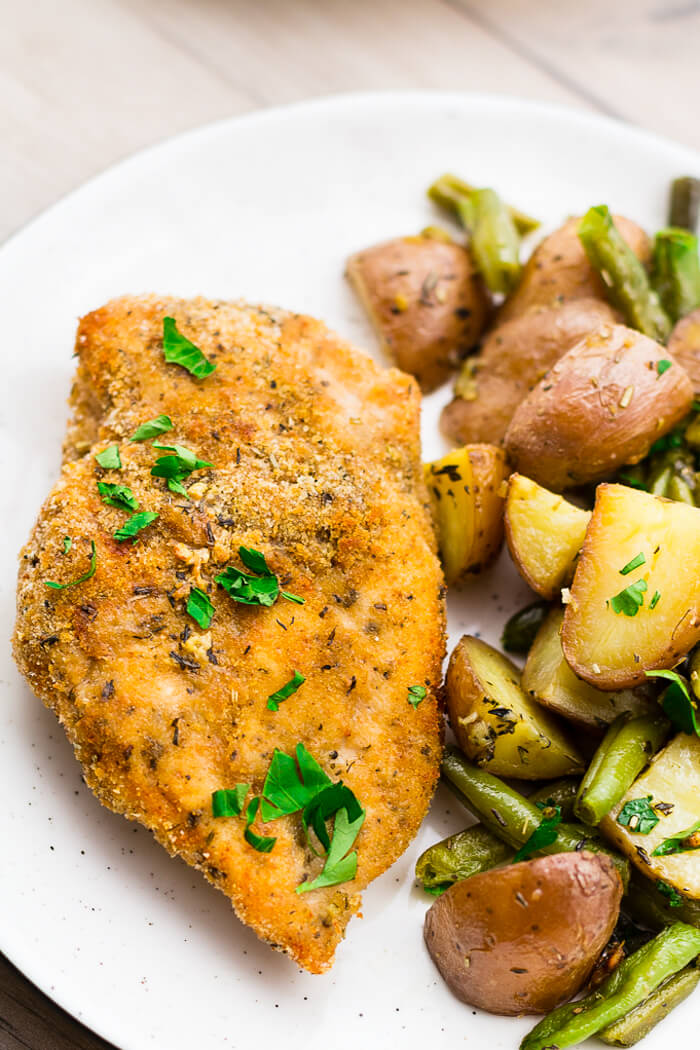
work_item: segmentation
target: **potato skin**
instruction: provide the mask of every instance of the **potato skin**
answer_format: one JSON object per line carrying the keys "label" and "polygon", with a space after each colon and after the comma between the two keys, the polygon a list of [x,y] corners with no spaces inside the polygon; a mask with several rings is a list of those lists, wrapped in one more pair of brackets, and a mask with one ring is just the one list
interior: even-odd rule
{"label": "potato skin", "polygon": [[486,324],[490,309],[490,299],[468,251],[462,245],[416,236],[399,238],[373,246],[350,257],[347,263],[347,275],[363,303],[387,353],[401,369],[415,376],[424,392],[428,392],[444,382],[466,354],[476,345]]}
{"label": "potato skin", "polygon": [[424,936],[430,955],[453,993],[463,1001],[497,1014],[545,1013],[572,996],[583,986],[616,925],[622,893],[622,882],[609,856],[587,852],[561,853],[478,874],[455,884],[435,901],[425,917]]}
{"label": "potato skin", "polygon": [[672,360],[667,350],[647,337],[623,325],[605,325],[583,339],[558,362],[516,410],[505,437],[506,451],[516,470],[557,492],[605,477],[624,464],[636,463],[646,455],[654,441],[672,429],[690,410],[693,399],[693,387],[684,369],[675,362],[661,376],[656,369],[660,360]]}
{"label": "potato skin", "polygon": [[441,426],[447,436],[458,443],[481,442],[501,443],[516,408],[549,369],[587,334],[604,323],[617,321],[617,316],[611,307],[601,299],[581,298],[552,307],[534,306],[521,315],[498,326],[487,335],[478,354],[468,360],[465,367],[474,375],[471,382],[474,397],[457,396],[443,409]]}
{"label": "potato skin", "polygon": [[693,385],[695,395],[700,394],[700,309],[696,309],[678,321],[671,333],[667,346],[672,357],[686,370]]}
{"label": "potato skin", "polygon": [[[498,316],[498,325],[520,315],[535,305],[552,306],[566,301],[587,297],[606,299],[605,285],[589,262],[577,232],[581,217],[574,217],[543,240],[534,251],[524,268],[521,280],[517,288],[503,305]],[[613,219],[622,236],[642,261],[647,263],[651,250],[650,240],[644,230],[631,220],[616,214]]]}
{"label": "potato skin", "polygon": [[471,464],[475,513],[474,537],[469,572],[478,573],[494,561],[502,546],[504,537],[505,482],[509,474],[509,470],[504,451],[490,444],[474,444],[468,446],[469,459]]}

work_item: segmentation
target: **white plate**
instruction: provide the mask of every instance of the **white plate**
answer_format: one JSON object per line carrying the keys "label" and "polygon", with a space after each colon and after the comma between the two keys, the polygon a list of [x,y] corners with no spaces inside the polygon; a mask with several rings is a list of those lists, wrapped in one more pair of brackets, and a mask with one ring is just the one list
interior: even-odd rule
{"label": "white plate", "polygon": [[[72,341],[78,316],[118,293],[151,291],[263,300],[318,315],[360,345],[374,346],[371,333],[341,274],[347,253],[380,239],[417,230],[435,218],[424,189],[443,170],[455,170],[478,184],[493,184],[510,200],[552,224],[601,200],[652,228],[663,225],[669,179],[700,170],[700,155],[647,134],[594,116],[505,98],[419,93],[344,96],[259,114],[205,128],[145,152],[96,179],[34,222],[0,250],[3,398],[0,434],[3,540],[0,550],[0,632],[8,639],[13,623],[16,555],[57,472],[72,370]],[[312,978],[262,944],[235,919],[228,902],[182,862],[170,860],[145,831],[104,810],[81,784],[80,771],[58,725],[18,677],[6,646],[0,667],[2,800],[0,810],[2,917],[0,946],[25,974],[70,1012],[124,1050],[283,1046],[289,1050],[386,1046],[513,1050],[532,1021],[493,1018],[464,1006],[449,995],[422,946],[422,918],[429,900],[413,887],[412,866],[422,847],[462,825],[465,817],[442,789],[412,848],[365,894],[364,919],[354,919],[331,974]],[[529,595],[506,561],[450,608],[451,635],[478,629],[496,641],[505,617]],[[698,1003],[681,1006],[644,1047],[656,1050],[689,1030]],[[426,401],[424,436],[426,458],[441,452],[436,420],[447,389]]]}

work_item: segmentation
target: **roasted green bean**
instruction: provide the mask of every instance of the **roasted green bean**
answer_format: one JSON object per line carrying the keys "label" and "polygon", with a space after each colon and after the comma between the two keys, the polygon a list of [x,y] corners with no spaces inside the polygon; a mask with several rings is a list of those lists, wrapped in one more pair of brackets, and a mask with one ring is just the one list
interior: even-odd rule
{"label": "roasted green bean", "polygon": [[690,176],[683,176],[674,180],[671,187],[671,194],[669,214],[669,226],[684,228],[693,232],[697,230],[700,207],[700,180]]}
{"label": "roasted green bean", "polygon": [[700,969],[692,964],[666,980],[645,1000],[627,1014],[598,1033],[598,1037],[608,1044],[623,1047],[633,1046],[643,1038],[677,1006],[691,994],[700,980]]}
{"label": "roasted green bean", "polygon": [[[428,195],[435,203],[444,208],[457,217],[457,201],[473,193],[476,187],[454,175],[447,173],[436,180],[428,190]],[[506,205],[518,233],[524,236],[538,228],[541,224],[538,220],[514,207]]]}
{"label": "roasted green bean", "polygon": [[619,802],[638,775],[670,735],[671,723],[660,713],[630,718],[624,714],[614,721],[603,738],[581,783],[575,807],[575,814],[586,823],[595,826]]}
{"label": "roasted green bean", "polygon": [[598,990],[584,998],[561,1006],[545,1017],[522,1041],[520,1050],[543,1050],[554,1047],[560,1050],[578,1043],[606,1028],[625,1016],[646,999],[669,977],[686,967],[700,952],[700,930],[682,923],[675,923],[622,962]]}
{"label": "roasted green bean", "polygon": [[460,198],[457,202],[457,210],[460,220],[470,234],[470,250],[476,264],[489,290],[495,293],[508,294],[516,287],[520,279],[521,267],[519,258],[520,244],[519,234],[507,209],[496,192],[488,188],[474,190],[468,197]]}
{"label": "roasted green bean", "polygon": [[504,626],[501,641],[502,646],[507,652],[527,653],[532,645],[539,629],[547,615],[550,607],[546,601],[537,601],[524,607],[512,615]]}
{"label": "roasted green bean", "polygon": [[677,228],[668,228],[657,233],[655,238],[652,267],[652,284],[666,312],[674,323],[700,305],[700,259],[698,255],[698,241],[696,236],[686,230]]}
{"label": "roasted green bean", "polygon": [[627,323],[657,341],[664,342],[670,333],[671,323],[659,300],[657,293],[650,286],[644,266],[618,231],[606,205],[591,207],[579,224],[578,233],[591,265],[600,273],[605,283],[609,300],[623,313]]}

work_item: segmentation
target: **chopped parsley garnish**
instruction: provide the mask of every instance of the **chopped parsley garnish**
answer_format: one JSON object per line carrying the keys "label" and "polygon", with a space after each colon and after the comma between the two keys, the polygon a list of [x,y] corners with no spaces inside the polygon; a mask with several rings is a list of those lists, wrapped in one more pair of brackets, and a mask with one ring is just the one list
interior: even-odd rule
{"label": "chopped parsley garnish", "polygon": [[166,362],[180,365],[196,378],[203,378],[214,372],[217,366],[206,357],[199,348],[184,336],[178,329],[174,318],[165,316],[163,320],[163,354]]}
{"label": "chopped parsley garnish", "polygon": [[663,880],[659,880],[656,884],[657,891],[668,898],[670,907],[674,908],[682,906],[683,902],[683,898],[673,887]]}
{"label": "chopped parsley garnish", "polygon": [[644,491],[648,491],[648,486],[641,480],[631,475],[621,472],[618,475],[618,479],[630,487],[632,487]]}
{"label": "chopped parsley garnish", "polygon": [[228,817],[237,816],[241,814],[246,796],[250,788],[250,784],[243,783],[239,783],[232,789],[221,789],[217,790],[212,793],[212,813],[214,817]]}
{"label": "chopped parsley garnish", "polygon": [[675,727],[688,734],[700,736],[700,726],[697,720],[697,703],[691,696],[686,680],[680,676],[677,672],[669,670],[653,670],[644,672],[647,677],[656,677],[668,680],[670,684],[664,691],[660,699],[661,705],[665,713]]}
{"label": "chopped parsley garnish", "polygon": [[132,491],[128,486],[118,484],[99,481],[97,486],[104,503],[123,510],[135,511],[139,504]]}
{"label": "chopped parsley garnish", "polygon": [[72,540],[70,536],[65,536],[63,540],[63,548],[64,554],[69,552],[71,548],[72,544]]}
{"label": "chopped parsley garnish", "polygon": [[[44,581],[45,585],[53,589],[65,589],[76,586],[86,581],[95,575],[97,562],[96,546],[94,540],[91,540],[91,556],[90,565],[87,571],[82,575],[76,579],[68,583],[60,583],[48,580]],[[64,552],[68,550],[65,545],[66,539],[71,539],[68,537],[64,537]]]}
{"label": "chopped parsley garnish", "polygon": [[309,842],[308,829],[313,828],[319,840],[327,851],[331,847],[326,822],[330,817],[341,809],[345,809],[350,821],[356,820],[364,812],[351,789],[341,782],[332,783],[321,789],[304,808],[302,815],[302,824]]}
{"label": "chopped parsley garnish", "polygon": [[641,797],[643,798],[632,799],[625,803],[617,817],[617,821],[620,825],[629,827],[633,833],[646,835],[650,833],[659,822],[660,818],[654,809],[650,804],[653,796]]}
{"label": "chopped parsley garnish", "polygon": [[659,591],[656,590],[649,604],[649,609],[652,610],[656,607],[661,596]]}
{"label": "chopped parsley garnish", "polygon": [[652,852],[652,856],[665,856],[700,849],[700,820],[690,827],[666,839],[657,846]]}
{"label": "chopped parsley garnish", "polygon": [[213,467],[209,461],[201,460],[191,451],[179,445],[165,445],[154,442],[152,447],[172,454],[159,457],[150,472],[152,476],[166,478],[169,490],[187,497],[187,492],[182,483],[193,471]]}
{"label": "chopped parsley garnish", "polygon": [[253,848],[259,852],[267,853],[271,851],[276,843],[276,837],[271,837],[261,836],[251,830],[251,826],[257,814],[260,804],[260,798],[256,796],[249,803],[246,809],[246,827],[244,832],[244,836],[246,840]]}
{"label": "chopped parsley garnish", "polygon": [[526,859],[534,853],[555,842],[558,834],[558,827],[562,820],[561,807],[557,806],[547,805],[543,810],[543,817],[539,824],[513,857],[513,864]]}
{"label": "chopped parsley garnish", "polygon": [[118,445],[115,444],[110,446],[103,451],[95,456],[97,462],[103,469],[121,469],[122,467]]}
{"label": "chopped parsley garnish", "polygon": [[276,749],[269,767],[262,791],[262,817],[265,822],[294,813],[302,809],[324,788],[332,784],[331,780],[301,742],[296,747],[296,759]]}
{"label": "chopped parsley garnish", "polygon": [[260,575],[253,576],[230,564],[215,580],[229,595],[234,600],[244,604],[270,606],[281,596],[298,604],[304,604],[305,599],[281,590],[277,576],[270,571],[264,555],[256,550],[242,546],[239,549],[239,556],[245,566]]}
{"label": "chopped parsley garnish", "polygon": [[659,376],[663,375],[666,371],[672,367],[672,362],[667,359],[662,359],[657,362],[657,372]]}
{"label": "chopped parsley garnish", "polygon": [[622,568],[619,571],[621,575],[626,575],[646,562],[644,554],[640,552]]}
{"label": "chopped parsley garnish", "polygon": [[416,709],[420,703],[424,700],[427,694],[427,690],[424,686],[418,685],[412,685],[408,687],[408,702]]}
{"label": "chopped parsley garnish", "polygon": [[433,886],[429,886],[423,885],[424,892],[428,894],[436,897],[440,896],[454,884],[450,882],[446,882]]}
{"label": "chopped parsley garnish", "polygon": [[271,711],[278,711],[280,703],[284,701],[294,694],[305,681],[305,677],[298,672],[294,671],[293,677],[282,687],[267,698],[267,708]]}
{"label": "chopped parsley garnish", "polygon": [[205,630],[210,626],[215,610],[215,609],[208,595],[202,590],[192,586],[188,599],[186,609],[187,614],[191,616],[200,627]]}
{"label": "chopped parsley garnish", "polygon": [[296,892],[301,893],[346,882],[354,878],[357,870],[357,851],[350,852],[365,819],[364,810],[355,821],[350,821],[346,808],[340,808],[335,815],[333,835],[323,868],[320,874],[311,882],[303,882],[296,887]]}
{"label": "chopped parsley garnish", "polygon": [[113,534],[115,539],[120,542],[137,536],[137,534],[157,519],[159,515],[157,512],[140,512],[133,515]]}
{"label": "chopped parsley garnish", "polygon": [[140,425],[129,440],[132,442],[141,442],[158,436],[174,428],[170,416],[164,415],[159,416]]}
{"label": "chopped parsley garnish", "polygon": [[622,613],[629,617],[634,617],[643,603],[643,595],[647,589],[647,585],[646,581],[642,579],[634,582],[610,599],[610,606],[616,614]]}

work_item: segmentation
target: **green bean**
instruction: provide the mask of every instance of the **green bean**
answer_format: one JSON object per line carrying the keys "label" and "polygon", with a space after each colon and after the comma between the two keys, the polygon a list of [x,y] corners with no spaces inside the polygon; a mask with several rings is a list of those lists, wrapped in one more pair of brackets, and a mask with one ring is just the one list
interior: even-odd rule
{"label": "green bean", "polygon": [[652,470],[649,477],[648,490],[652,495],[659,496],[665,496],[672,476],[672,469],[670,465],[665,463],[660,466]]}
{"label": "green bean", "polygon": [[618,231],[607,206],[602,205],[590,208],[579,224],[578,233],[591,265],[602,275],[610,302],[621,311],[629,325],[660,342],[665,342],[671,327],[670,320],[662,307],[657,294],[650,286],[644,266]]}
{"label": "green bean", "polygon": [[697,229],[700,207],[700,180],[690,176],[683,176],[674,180],[671,187],[671,193],[669,217],[669,225],[684,228],[694,233]]}
{"label": "green bean", "polygon": [[528,796],[528,801],[537,805],[552,804],[559,807],[564,821],[568,821],[574,815],[574,806],[578,790],[579,780],[573,776],[559,779],[555,781],[547,782]]}
{"label": "green bean", "polygon": [[666,494],[668,498],[674,500],[685,503],[690,506],[697,506],[693,490],[684,478],[675,473],[670,479],[668,483]]}
{"label": "green bean", "polygon": [[470,235],[470,251],[488,289],[493,292],[507,294],[516,287],[520,279],[521,267],[519,259],[520,241],[517,230],[507,209],[496,192],[488,188],[474,190],[470,195],[457,201],[458,216]]}
{"label": "green bean", "polygon": [[633,868],[622,906],[624,911],[635,921],[654,931],[660,930],[676,921],[680,921],[692,926],[700,927],[700,901],[684,897],[680,906],[671,907],[668,898],[659,892],[654,881],[648,878],[635,868]]}
{"label": "green bean", "polygon": [[595,992],[582,999],[561,1006],[541,1020],[521,1043],[521,1050],[543,1050],[554,1047],[560,1050],[578,1043],[608,1027],[646,1000],[669,977],[686,967],[700,952],[700,931],[682,923],[674,923],[622,962]]}
{"label": "green bean", "polygon": [[700,980],[700,969],[692,964],[666,980],[644,1001],[624,1016],[598,1033],[598,1037],[608,1044],[623,1047],[633,1046],[642,1039],[678,1005],[690,995]]}
{"label": "green bean", "polygon": [[[457,202],[460,198],[469,197],[477,187],[468,183],[456,176],[448,173],[437,179],[428,190],[428,195],[435,203],[449,211],[457,217]],[[524,236],[538,228],[541,224],[538,220],[514,207],[506,205],[518,233]]]}
{"label": "green bean", "polygon": [[537,633],[548,613],[550,606],[546,601],[537,601],[524,607],[511,616],[504,627],[501,639],[502,646],[507,652],[527,653],[533,643]]}
{"label": "green bean", "polygon": [[481,872],[489,870],[513,857],[513,850],[484,826],[478,824],[444,839],[425,850],[416,862],[415,873],[426,889],[435,889],[447,886]]}
{"label": "green bean", "polygon": [[599,746],[581,783],[575,807],[575,815],[590,825],[595,826],[620,800],[639,774],[670,734],[671,723],[660,713],[631,718],[623,714],[612,723]]}
{"label": "green bean", "polygon": [[[542,813],[533,802],[518,793],[490,773],[471,764],[454,748],[447,747],[440,770],[458,798],[490,830],[509,845],[517,849],[525,843],[542,821]],[[576,851],[583,849],[605,853],[613,860],[626,887],[629,877],[629,863],[611,849],[597,836],[578,824],[563,823],[558,826],[556,840],[538,851],[547,854]]]}
{"label": "green bean", "polygon": [[673,324],[700,305],[700,259],[698,255],[698,241],[696,236],[686,230],[675,228],[668,228],[657,233],[655,239],[652,266],[652,284]]}

